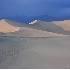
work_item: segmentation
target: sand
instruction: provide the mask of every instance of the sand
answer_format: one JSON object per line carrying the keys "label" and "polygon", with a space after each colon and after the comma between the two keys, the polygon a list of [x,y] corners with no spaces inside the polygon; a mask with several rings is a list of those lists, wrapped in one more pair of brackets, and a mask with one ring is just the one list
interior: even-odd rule
{"label": "sand", "polygon": [[59,34],[51,32],[44,31],[31,28],[23,27],[19,29],[21,30],[20,31],[12,33],[7,33],[5,34],[1,33],[0,36],[15,37],[21,38],[19,37],[28,38],[35,38],[36,36],[36,38],[40,37],[38,38],[43,37],[58,36],[65,36],[63,34]]}
{"label": "sand", "polygon": [[[14,23],[7,20],[0,20],[0,32],[7,33],[4,35],[2,34],[4,36],[10,36],[17,37],[15,36],[20,37],[42,37],[55,36],[63,36],[65,35],[61,34],[50,32],[37,29],[33,28],[34,27],[30,28],[29,26],[30,24],[26,26],[20,27],[16,27],[15,24],[18,24],[16,23],[15,22],[14,24],[15,25],[10,25]],[[38,22],[36,21],[38,20],[34,21],[34,23]],[[10,33],[13,32],[15,33]],[[38,28],[37,26],[36,28]],[[36,25],[37,25],[37,24],[36,23]],[[41,24],[41,26],[42,26],[42,25]],[[40,26],[39,25],[39,27],[40,27]],[[1,36],[1,33],[0,35]]]}
{"label": "sand", "polygon": [[[0,34],[0,69],[46,69],[44,68],[49,69],[69,69],[70,67],[70,53],[69,55],[70,51],[70,33],[69,28],[67,29],[67,25],[65,28],[66,22],[65,20],[65,25],[63,21],[62,25],[60,22],[57,26],[57,23],[49,22],[38,21],[32,22],[35,24],[26,24],[26,25],[24,24],[21,28],[17,23],[15,24],[14,25],[15,21],[14,23],[10,21],[9,22],[4,20],[0,20],[0,32],[3,32],[1,33]],[[70,23],[66,24],[68,25]]]}
{"label": "sand", "polygon": [[39,68],[42,69],[46,68],[46,69],[50,68],[50,69],[52,68],[53,69],[57,68],[58,69],[62,68],[60,69],[69,69],[70,67],[70,53],[69,55],[70,51],[70,36],[67,36],[63,37],[57,37],[41,38],[38,39],[34,38],[35,39],[27,38],[14,38],[4,37],[0,37],[0,68],[5,68],[9,69],[7,68],[13,69],[11,68],[15,69],[13,68],[18,69],[35,69]]}
{"label": "sand", "polygon": [[69,25],[70,21],[70,20],[60,21],[47,22],[38,20],[34,20],[36,21],[31,22],[31,24],[29,24],[31,28],[38,29],[39,30],[51,32],[60,34],[69,35],[70,35],[70,23]]}
{"label": "sand", "polygon": [[19,33],[25,37],[42,37],[55,36],[65,36],[63,34],[59,34],[51,32],[44,31],[31,28],[23,27],[21,29],[22,33]]}
{"label": "sand", "polygon": [[65,20],[63,21],[54,21],[53,23],[59,26],[66,31],[70,31],[70,20]]}
{"label": "sand", "polygon": [[19,27],[15,27],[11,25],[4,20],[0,20],[0,32],[6,33],[11,32],[19,31],[20,28]]}
{"label": "sand", "polygon": [[20,28],[24,27],[31,28],[44,31],[55,33],[60,34],[66,35],[70,35],[70,27],[69,23],[70,21],[68,20],[62,21],[58,21],[48,22],[37,20],[34,21],[28,24],[22,23],[17,22],[9,20],[5,20],[7,23],[16,27],[22,27]]}

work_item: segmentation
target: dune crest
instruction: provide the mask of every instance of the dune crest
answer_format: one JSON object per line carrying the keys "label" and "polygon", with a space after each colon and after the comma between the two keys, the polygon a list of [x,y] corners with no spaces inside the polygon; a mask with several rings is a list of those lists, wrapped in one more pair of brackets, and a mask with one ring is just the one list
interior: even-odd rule
{"label": "dune crest", "polygon": [[6,33],[11,32],[19,31],[20,28],[19,27],[15,27],[6,22],[3,18],[1,21],[0,19],[0,32]]}

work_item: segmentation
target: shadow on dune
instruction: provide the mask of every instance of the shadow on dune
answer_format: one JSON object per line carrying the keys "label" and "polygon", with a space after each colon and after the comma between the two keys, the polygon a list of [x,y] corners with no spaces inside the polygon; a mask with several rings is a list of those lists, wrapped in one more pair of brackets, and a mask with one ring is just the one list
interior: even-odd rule
{"label": "shadow on dune", "polygon": [[[57,25],[51,22],[46,22],[38,20],[35,24],[29,24],[21,23],[9,20],[5,20],[5,21],[14,26],[22,28],[21,29],[22,33],[24,32],[22,31],[24,27],[31,28],[44,31],[56,33],[60,34],[69,35],[70,35],[70,31],[65,31],[64,29]],[[21,33],[21,32],[20,31],[20,33]]]}
{"label": "shadow on dune", "polygon": [[50,32],[61,34],[68,35],[70,35],[70,31],[66,31],[59,26],[53,23],[47,23],[51,26],[48,27],[47,25],[47,31]]}
{"label": "shadow on dune", "polygon": [[47,23],[40,22],[42,23],[39,23],[31,25],[26,26],[26,27],[35,29],[45,31],[56,33],[60,34],[69,35],[70,35],[70,31],[66,31],[62,28],[59,26],[55,24],[50,22],[45,22]]}

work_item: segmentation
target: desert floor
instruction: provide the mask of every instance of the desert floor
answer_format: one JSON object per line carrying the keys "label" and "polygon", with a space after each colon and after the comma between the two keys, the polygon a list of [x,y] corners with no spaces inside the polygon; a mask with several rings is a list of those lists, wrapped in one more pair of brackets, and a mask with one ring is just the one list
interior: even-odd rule
{"label": "desert floor", "polygon": [[14,68],[27,69],[31,68],[29,69],[40,68],[44,69],[42,68],[48,68],[46,69],[51,68],[49,69],[54,68],[58,68],[58,69],[62,68],[66,68],[64,69],[70,68],[70,36],[60,36],[62,37],[58,36],[56,36],[52,37],[38,38],[16,38],[4,37],[0,37],[0,69],[3,68],[1,69],[8,68],[6,69],[10,68],[14,69]]}

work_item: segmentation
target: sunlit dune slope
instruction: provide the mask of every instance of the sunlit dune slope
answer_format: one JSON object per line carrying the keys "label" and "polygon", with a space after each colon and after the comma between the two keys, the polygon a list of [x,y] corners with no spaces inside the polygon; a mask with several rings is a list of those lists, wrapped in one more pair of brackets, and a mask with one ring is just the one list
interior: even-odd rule
{"label": "sunlit dune slope", "polygon": [[19,31],[20,28],[18,27],[13,26],[8,23],[4,20],[0,20],[0,32],[6,33],[11,32]]}
{"label": "sunlit dune slope", "polygon": [[66,31],[70,31],[70,20],[66,20],[62,21],[54,21],[53,23],[59,26],[65,30]]}

